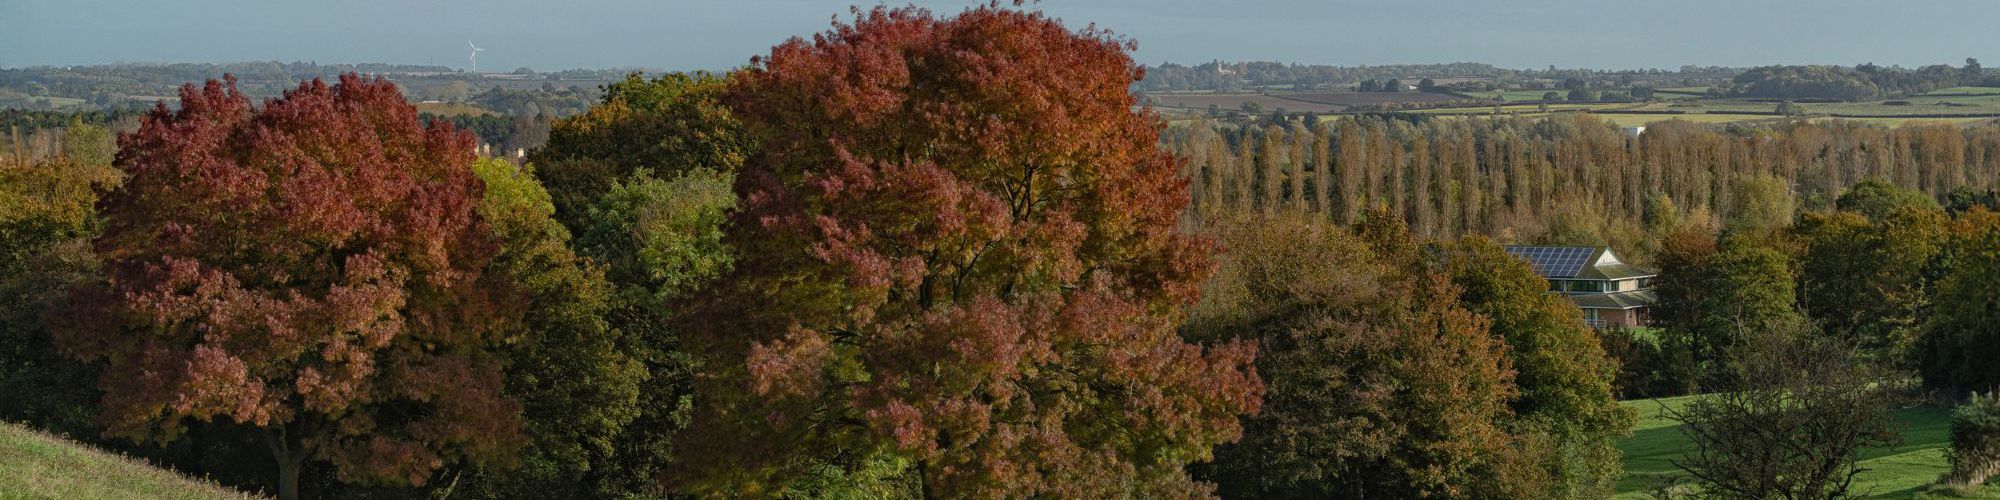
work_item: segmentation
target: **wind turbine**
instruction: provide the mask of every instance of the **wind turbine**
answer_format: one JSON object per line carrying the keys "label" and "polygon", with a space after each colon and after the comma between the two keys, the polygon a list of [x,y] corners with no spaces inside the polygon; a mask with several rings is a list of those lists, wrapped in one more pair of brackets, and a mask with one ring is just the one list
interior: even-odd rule
{"label": "wind turbine", "polygon": [[471,50],[469,58],[472,73],[477,74],[477,53],[486,49],[477,47],[472,41],[468,40],[468,44]]}

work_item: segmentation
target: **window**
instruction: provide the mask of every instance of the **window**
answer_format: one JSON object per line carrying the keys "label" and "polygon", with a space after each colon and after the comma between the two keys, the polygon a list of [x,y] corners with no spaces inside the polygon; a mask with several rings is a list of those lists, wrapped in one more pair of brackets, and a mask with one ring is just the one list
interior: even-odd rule
{"label": "window", "polygon": [[1599,281],[1593,281],[1579,280],[1571,282],[1570,291],[1575,292],[1600,292],[1604,291],[1604,286],[1605,282]]}

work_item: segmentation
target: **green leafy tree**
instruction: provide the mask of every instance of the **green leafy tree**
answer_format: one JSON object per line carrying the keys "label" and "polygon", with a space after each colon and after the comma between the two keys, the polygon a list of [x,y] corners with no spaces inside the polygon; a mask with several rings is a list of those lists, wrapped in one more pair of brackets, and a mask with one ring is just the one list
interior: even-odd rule
{"label": "green leafy tree", "polygon": [[1770,233],[1790,226],[1794,217],[1796,201],[1792,188],[1781,178],[1768,175],[1756,175],[1738,178],[1731,183],[1731,203],[1724,221],[1724,229],[1737,233]]}
{"label": "green leafy tree", "polygon": [[1956,393],[1992,390],[2000,386],[2000,365],[1992,361],[2000,358],[2000,331],[1992,327],[2000,322],[2000,305],[1993,300],[1993,291],[2000,288],[2000,215],[1975,207],[1955,222],[1949,250],[1950,271],[1938,285],[1930,316],[1925,323],[1914,354],[1926,385]]}
{"label": "green leafy tree", "polygon": [[1370,211],[1355,233],[1292,215],[1227,225],[1222,237],[1231,251],[1183,331],[1194,339],[1251,338],[1261,346],[1258,368],[1268,387],[1262,413],[1244,418],[1244,440],[1218,448],[1215,463],[1196,466],[1202,478],[1217,482],[1223,497],[1392,498],[1482,496],[1532,498],[1553,495],[1544,458],[1555,451],[1548,435],[1524,429],[1508,406],[1517,399],[1504,341],[1488,330],[1488,320],[1459,304],[1456,288],[1445,275],[1423,269],[1420,251],[1401,224],[1382,211]]}
{"label": "green leafy tree", "polygon": [[1735,384],[1728,366],[1735,361],[1730,357],[1743,342],[1742,332],[1797,331],[1804,320],[1797,310],[1796,277],[1792,260],[1787,254],[1764,245],[1756,238],[1731,236],[1724,238],[1720,245],[1710,246],[1695,242],[1671,242],[1661,260],[1662,271],[1657,291],[1661,297],[1658,318],[1666,328],[1667,342],[1676,342],[1690,349],[1699,371],[1699,381],[1704,388],[1720,388]]}
{"label": "green leafy tree", "polygon": [[554,208],[549,195],[532,176],[532,167],[518,167],[504,160],[489,159],[476,162],[471,168],[486,186],[477,208],[500,241],[500,249],[488,271],[512,277],[523,294],[524,320],[508,331],[500,353],[507,365],[506,393],[523,404],[524,431],[530,442],[519,470],[472,469],[471,479],[458,487],[470,495],[493,497],[588,497],[630,493],[604,484],[619,485],[614,464],[624,440],[641,429],[628,432],[627,425],[640,415],[642,384],[649,382],[641,343],[610,327],[605,318],[614,292],[600,270],[571,252],[569,232],[553,219]]}
{"label": "green leafy tree", "polygon": [[589,210],[612,186],[643,169],[664,177],[694,168],[733,173],[753,146],[739,123],[718,99],[726,84],[723,78],[703,73],[668,73],[649,80],[635,73],[607,86],[601,101],[582,114],[556,120],[550,127],[548,144],[529,153],[528,161],[539,166],[535,173],[552,196],[557,219],[579,235]]}
{"label": "green leafy tree", "polygon": [[649,80],[633,75],[609,86],[603,100],[583,114],[554,122],[548,145],[531,153],[530,159],[540,163],[534,174],[547,185],[557,219],[574,232],[576,253],[599,263],[612,286],[604,317],[621,340],[619,348],[642,364],[644,375],[637,398],[641,411],[612,442],[609,460],[598,460],[583,480],[594,484],[596,497],[657,493],[663,468],[675,459],[674,435],[687,426],[693,406],[694,361],[682,350],[684,332],[675,325],[691,292],[702,289],[731,266],[734,254],[721,241],[721,226],[737,201],[730,187],[736,170],[753,147],[750,136],[720,99],[727,80],[710,75],[673,73]]}
{"label": "green leafy tree", "polygon": [[1950,222],[1935,201],[1918,193],[1867,180],[1839,197],[1837,212],[1805,214],[1792,232],[1804,248],[1798,287],[1799,299],[1805,313],[1827,334],[1840,335],[1872,355],[1896,359],[1904,358],[1927,308],[1933,285],[1933,263],[1945,248]]}
{"label": "green leafy tree", "polygon": [[663,467],[676,458],[672,441],[677,433],[688,425],[693,403],[694,362],[684,349],[684,329],[676,323],[695,294],[731,268],[735,255],[722,241],[724,221],[736,205],[731,173],[695,168],[661,180],[643,168],[626,180],[616,182],[589,211],[585,230],[577,243],[581,252],[603,264],[616,289],[608,317],[636,343],[626,348],[644,363],[650,376],[640,396],[644,412],[619,440],[615,466],[608,468],[605,491],[635,492],[655,488]]}
{"label": "green leafy tree", "polygon": [[1546,465],[1555,481],[1551,496],[1562,498],[1608,497],[1621,472],[1615,440],[1627,434],[1637,414],[1613,400],[1612,383],[1617,370],[1600,345],[1596,334],[1583,323],[1574,304],[1560,296],[1547,293],[1548,283],[1524,261],[1513,257],[1487,238],[1473,236],[1451,245],[1443,255],[1465,308],[1490,320],[1492,333],[1506,342],[1518,392],[1509,404],[1526,430],[1548,433],[1559,449],[1547,455]]}
{"label": "green leafy tree", "polygon": [[1942,209],[1937,200],[1919,191],[1900,187],[1880,178],[1871,177],[1848,187],[1836,200],[1835,206],[1838,210],[1857,213],[1874,222],[1879,222],[1904,209],[1913,209],[1921,211],[1938,211]]}

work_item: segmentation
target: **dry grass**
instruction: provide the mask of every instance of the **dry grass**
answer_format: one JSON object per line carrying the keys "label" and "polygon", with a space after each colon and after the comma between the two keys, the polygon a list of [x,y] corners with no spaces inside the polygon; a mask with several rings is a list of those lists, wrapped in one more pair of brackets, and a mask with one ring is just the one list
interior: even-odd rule
{"label": "dry grass", "polygon": [[243,493],[209,482],[191,479],[132,458],[116,455],[9,423],[0,423],[0,499],[251,499],[260,497]]}

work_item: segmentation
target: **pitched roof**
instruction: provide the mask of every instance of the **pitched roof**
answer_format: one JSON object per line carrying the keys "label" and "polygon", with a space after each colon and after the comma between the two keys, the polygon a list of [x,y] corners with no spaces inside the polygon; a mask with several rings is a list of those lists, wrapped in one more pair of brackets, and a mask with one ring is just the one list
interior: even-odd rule
{"label": "pitched roof", "polygon": [[1536,273],[1549,279],[1615,280],[1655,276],[1655,272],[1620,262],[1608,247],[1574,246],[1544,246],[1511,245],[1502,247],[1510,254],[1529,262]]}
{"label": "pitched roof", "polygon": [[1629,309],[1652,306],[1657,300],[1657,295],[1651,290],[1632,291],[1605,293],[1577,294],[1566,295],[1568,298],[1577,304],[1579,308],[1594,309]]}

